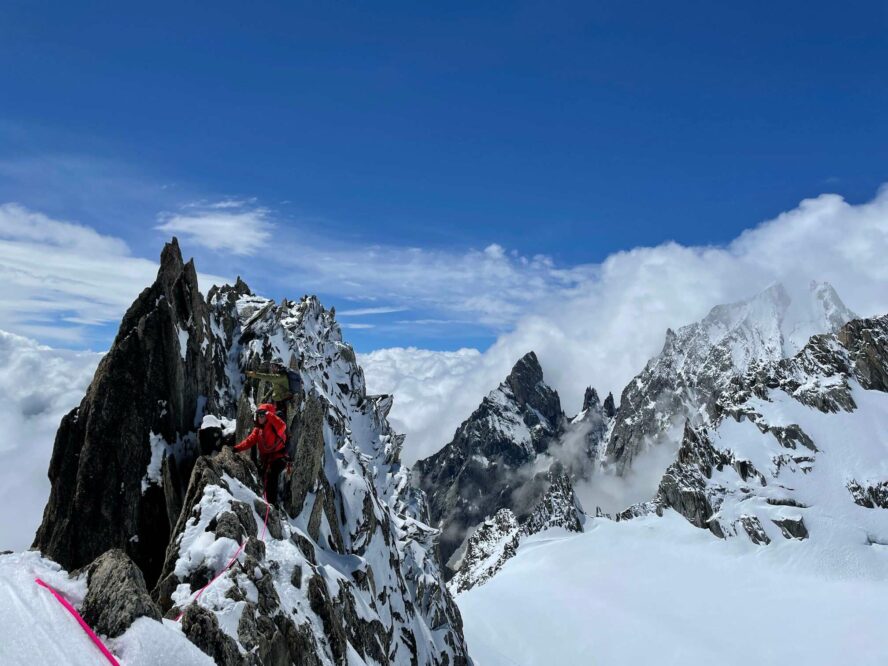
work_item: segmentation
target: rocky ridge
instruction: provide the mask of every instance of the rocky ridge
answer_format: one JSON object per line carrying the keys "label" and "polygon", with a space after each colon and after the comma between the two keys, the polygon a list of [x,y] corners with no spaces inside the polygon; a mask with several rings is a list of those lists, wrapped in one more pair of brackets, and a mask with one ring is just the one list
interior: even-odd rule
{"label": "rocky ridge", "polygon": [[[534,500],[544,493],[545,478],[536,478],[531,464],[561,433],[565,420],[557,393],[543,381],[542,369],[535,354],[531,351],[518,361],[507,378],[483,400],[480,406],[457,430],[452,441],[435,454],[414,464],[413,471],[419,486],[427,494],[429,511],[433,524],[442,529],[440,548],[442,562],[447,562],[463,541],[467,531],[504,507],[510,507],[516,515],[523,518],[531,512]],[[527,490],[515,497],[518,488]]]}
{"label": "rocky ridge", "polygon": [[[120,604],[117,616],[100,620],[116,632],[140,613],[174,616],[185,608],[181,629],[190,640],[221,664],[467,664],[468,659],[458,611],[445,587],[434,551],[438,532],[424,522],[424,495],[411,486],[398,458],[404,437],[393,432],[386,419],[392,397],[367,395],[363,375],[334,318],[314,297],[279,304],[252,294],[244,282],[211,290],[206,301],[199,291],[193,263],[183,264],[176,239],[165,247],[157,280],[131,306],[81,405],[65,417],[57,436],[50,468],[52,490],[34,546],[70,570],[90,566],[91,592],[112,604],[109,581],[130,581],[136,599],[150,599],[155,611]],[[248,456],[227,450],[200,456],[199,425],[237,422],[238,437],[250,426],[254,386],[244,382],[244,372],[272,360],[300,371],[306,391],[290,418],[295,471],[284,483],[282,508],[270,511],[266,534],[262,534],[265,511],[257,469]],[[194,603],[194,595],[232,557],[242,542],[246,546],[234,565]]]}
{"label": "rocky ridge", "polygon": [[447,584],[453,595],[464,592],[491,579],[516,552],[523,539],[551,528],[560,528],[572,532],[582,532],[586,516],[574,493],[570,479],[559,463],[554,463],[548,472],[548,488],[525,520],[519,520],[509,508],[503,508],[480,524],[466,540],[465,550],[456,573]]}

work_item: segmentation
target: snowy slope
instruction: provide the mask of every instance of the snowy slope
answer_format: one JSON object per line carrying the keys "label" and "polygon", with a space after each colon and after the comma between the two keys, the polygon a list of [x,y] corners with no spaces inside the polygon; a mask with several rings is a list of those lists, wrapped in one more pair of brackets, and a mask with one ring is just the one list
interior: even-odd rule
{"label": "snowy slope", "polygon": [[[71,666],[107,666],[108,662],[77,622],[49,592],[35,583],[35,578],[39,577],[65,596],[77,608],[87,592],[86,576],[70,577],[56,564],[41,557],[35,551],[17,554],[0,555],[0,625],[2,632],[0,643],[0,662],[6,666],[35,666],[45,664],[63,664]],[[158,622],[144,617],[138,620],[119,638],[103,641],[123,666],[148,666],[164,663],[180,666],[212,666],[213,661],[185,638],[171,621]]]}
{"label": "snowy slope", "polygon": [[763,550],[748,541],[715,539],[669,510],[662,518],[651,516],[623,523],[594,518],[584,534],[570,535],[549,530],[529,540],[492,580],[456,598],[464,618],[470,651],[479,666],[607,665],[746,666],[750,664],[832,666],[843,663],[872,666],[888,663],[888,635],[883,628],[888,607],[888,551],[859,545],[849,550],[844,565],[822,559],[830,553],[809,542],[785,541]]}

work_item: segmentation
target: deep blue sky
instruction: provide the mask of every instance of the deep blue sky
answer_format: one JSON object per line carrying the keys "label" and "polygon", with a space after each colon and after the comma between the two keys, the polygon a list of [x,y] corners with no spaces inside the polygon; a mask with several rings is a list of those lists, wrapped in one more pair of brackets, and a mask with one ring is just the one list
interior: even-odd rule
{"label": "deep blue sky", "polygon": [[[605,3],[280,3],[216,3],[202,7],[186,3],[46,3],[4,2],[0,25],[0,160],[13,162],[52,153],[93,158],[164,188],[119,195],[79,184],[68,194],[57,177],[0,178],[0,201],[13,201],[123,237],[140,256],[157,256],[157,236],[147,234],[158,212],[192,197],[252,196],[282,219],[316,220],[321,231],[357,242],[375,241],[433,248],[482,248],[492,242],[525,254],[545,253],[564,265],[599,261],[614,251],[671,240],[687,244],[725,243],[747,228],[823,191],[836,191],[852,201],[867,200],[888,176],[888,10],[885,2]],[[356,333],[361,347],[386,342]]]}

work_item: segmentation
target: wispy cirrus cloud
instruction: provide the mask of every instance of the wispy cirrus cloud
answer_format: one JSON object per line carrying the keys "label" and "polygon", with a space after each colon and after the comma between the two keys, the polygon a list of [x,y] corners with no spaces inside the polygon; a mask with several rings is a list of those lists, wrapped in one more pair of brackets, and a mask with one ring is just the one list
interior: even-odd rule
{"label": "wispy cirrus cloud", "polygon": [[[0,280],[4,285],[6,295],[0,302],[0,328],[31,337],[70,344],[84,343],[94,327],[115,324],[142,289],[154,282],[158,266],[157,262],[133,255],[125,242],[119,238],[101,233],[88,226],[54,219],[15,203],[0,204]],[[201,273],[200,279],[205,288],[225,279]]]}
{"label": "wispy cirrus cloud", "polygon": [[383,307],[377,307],[361,308],[341,310],[337,310],[337,315],[348,317],[353,316],[376,315],[395,313],[407,311],[409,308],[403,307],[385,306]]}
{"label": "wispy cirrus cloud", "polygon": [[[450,324],[471,322],[474,327],[495,331],[507,329],[522,316],[556,294],[578,289],[597,274],[598,266],[586,265],[565,268],[556,266],[551,258],[543,255],[525,256],[495,244],[479,249],[455,251],[384,245],[342,244],[302,233],[298,243],[292,241],[285,251],[278,253],[281,270],[281,281],[301,285],[345,299],[366,299],[366,294],[373,294],[376,299],[404,304],[398,307],[423,314],[418,319],[423,323]],[[365,308],[346,312],[365,312],[373,308]],[[288,243],[285,237],[280,240],[284,246]]]}
{"label": "wispy cirrus cloud", "polygon": [[271,220],[271,210],[255,205],[255,200],[226,199],[217,202],[188,204],[176,212],[164,212],[159,215],[160,224],[154,228],[162,232],[179,236],[192,243],[216,252],[245,256],[254,255],[267,246],[275,227]]}

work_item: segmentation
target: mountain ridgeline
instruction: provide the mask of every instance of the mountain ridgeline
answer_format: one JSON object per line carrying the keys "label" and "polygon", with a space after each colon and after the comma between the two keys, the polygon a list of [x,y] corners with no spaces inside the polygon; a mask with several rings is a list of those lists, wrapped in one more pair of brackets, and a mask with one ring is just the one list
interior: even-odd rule
{"label": "mountain ridgeline", "polygon": [[[632,472],[634,462],[652,450],[666,451],[674,462],[663,469],[660,484],[649,488],[650,500],[627,508],[616,516],[618,520],[674,508],[692,523],[722,537],[744,533],[765,543],[779,535],[794,537],[803,533],[795,501],[768,484],[768,479],[813,468],[813,451],[795,454],[772,451],[773,462],[757,466],[730,449],[731,441],[713,440],[729,415],[758,423],[760,431],[775,433],[783,449],[803,448],[810,439],[798,426],[767,425],[766,413],[748,404],[748,395],[768,397],[762,386],[780,388],[788,383],[771,376],[800,375],[792,358],[810,358],[813,353],[824,362],[818,381],[825,386],[848,386],[857,372],[878,378],[885,368],[878,359],[851,371],[846,347],[857,335],[872,341],[856,358],[879,359],[885,352],[879,320],[846,323],[856,318],[829,284],[812,283],[805,295],[795,299],[778,283],[750,299],[713,308],[703,320],[666,333],[665,346],[625,388],[618,408],[610,394],[603,404],[594,388],[586,389],[581,413],[571,419],[563,415],[557,393],[545,383],[538,361],[532,351],[520,360],[509,376],[457,430],[453,440],[432,456],[414,466],[415,482],[427,493],[432,524],[442,529],[440,553],[452,592],[458,593],[489,580],[515,552],[521,539],[552,526],[581,532],[587,517],[572,488],[579,482],[595,485],[606,474],[618,483]],[[746,482],[769,488],[762,496],[770,523],[738,508],[730,519],[723,513],[731,503],[758,493],[749,487],[740,494],[711,480],[730,467]],[[856,469],[852,486],[862,505],[883,503],[888,483]],[[830,412],[854,403],[846,391],[843,398],[816,406]],[[797,400],[800,380],[796,380],[792,395]]]}
{"label": "mountain ridgeline", "polygon": [[[182,632],[219,664],[469,664],[459,612],[446,588],[434,553],[437,531],[425,523],[425,496],[410,485],[399,458],[404,436],[394,433],[386,420],[392,397],[366,394],[363,374],[334,317],[313,297],[279,303],[254,295],[243,281],[200,294],[193,262],[184,264],[175,238],[163,250],[158,278],[130,307],[81,404],[64,418],[57,434],[49,471],[52,491],[33,546],[71,571],[85,566],[91,575],[85,618],[106,635],[117,635],[138,616],[182,615]],[[270,510],[266,535],[262,527],[265,511],[257,468],[248,457],[227,449],[201,456],[201,444],[220,425],[241,435],[250,427],[253,395],[244,373],[273,361],[300,372],[305,390],[289,417],[293,470],[284,483],[282,508]],[[194,603],[194,596],[236,552],[240,543],[246,546],[234,565]]]}

